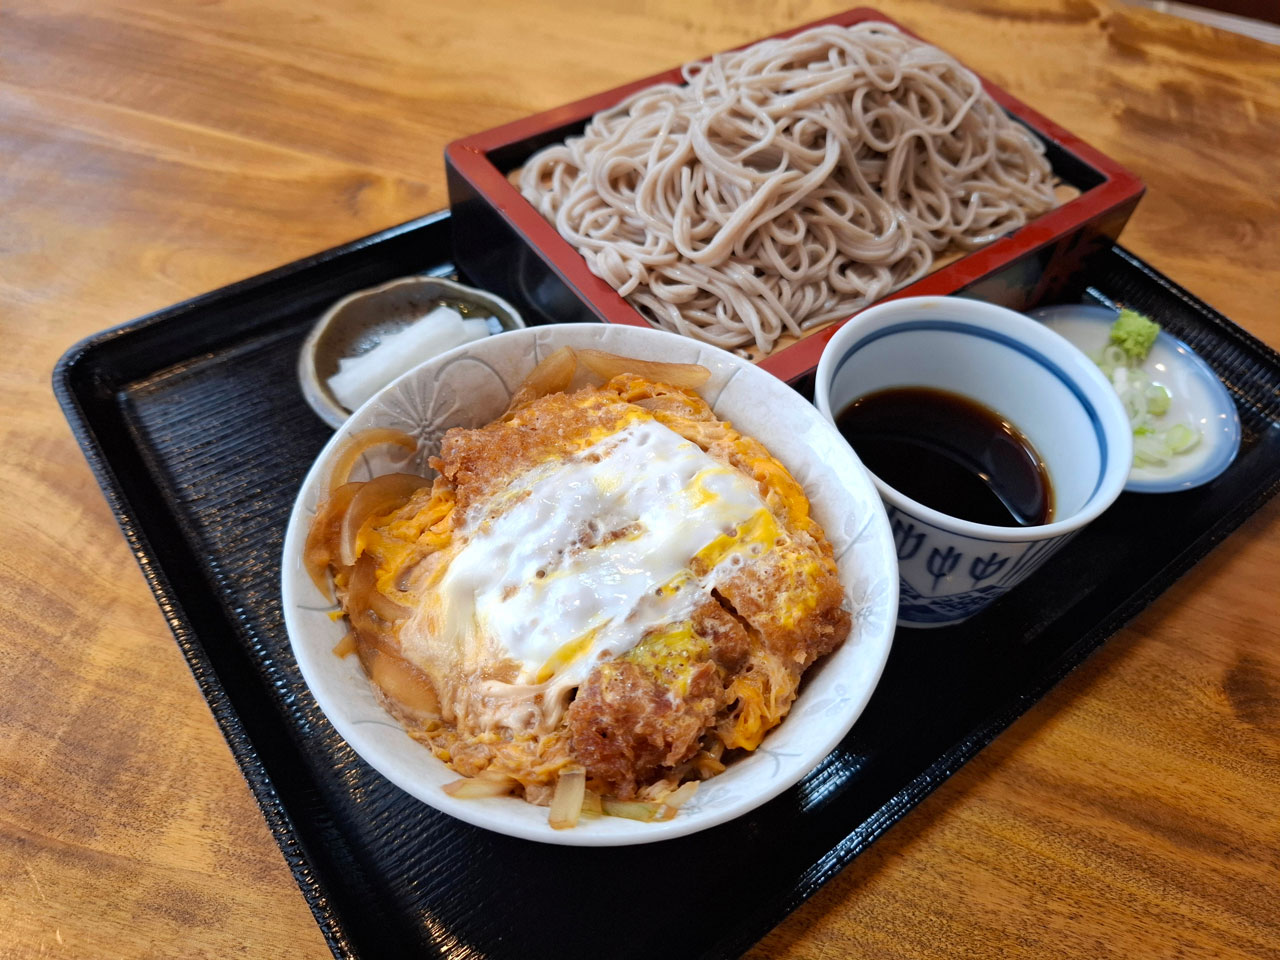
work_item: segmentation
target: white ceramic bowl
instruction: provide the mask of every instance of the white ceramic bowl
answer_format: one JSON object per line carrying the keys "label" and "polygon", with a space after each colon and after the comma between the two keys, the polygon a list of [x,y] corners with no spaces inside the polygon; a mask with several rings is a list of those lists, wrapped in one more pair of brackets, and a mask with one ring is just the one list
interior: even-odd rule
{"label": "white ceramic bowl", "polygon": [[[1213,481],[1229,467],[1238,453],[1242,439],[1238,412],[1227,390],[1209,365],[1182,341],[1161,330],[1143,366],[1152,379],[1169,388],[1172,396],[1170,408],[1160,421],[1167,424],[1186,423],[1201,433],[1201,442],[1184,454],[1173,457],[1167,467],[1131,466],[1125,490],[1142,493],[1169,493],[1192,489]],[[1103,306],[1075,304],[1039,308],[1029,314],[1092,357],[1100,356],[1109,342],[1109,331],[1119,312]]]}
{"label": "white ceramic bowl", "polygon": [[[467,822],[505,834],[550,843],[593,846],[645,843],[688,834],[730,820],[773,798],[812,770],[844,737],[868,701],[888,655],[896,615],[898,578],[892,537],[882,504],[865,471],[834,428],[795,391],[769,374],[730,353],[665,332],[619,325],[572,324],[547,326],[506,333],[459,347],[416,368],[377,394],[337,431],[304,480],[286,532],[282,565],[283,610],[294,653],[308,687],[328,719],[356,753],[387,778],[421,801]],[[803,486],[834,548],[853,619],[853,633],[843,646],[810,671],[790,714],[756,751],[706,783],[671,822],[645,823],[610,817],[583,821],[573,829],[555,832],[547,825],[547,810],[512,798],[455,800],[440,788],[458,776],[408,735],[379,705],[355,657],[340,658],[331,651],[347,630],[308,578],[301,562],[302,546],[332,459],[353,433],[375,426],[394,427],[416,436],[421,443],[412,466],[421,469],[449,427],[483,425],[503,412],[514,389],[538,360],[562,345],[597,348],[638,358],[701,363],[713,372],[702,393],[720,417],[763,442]],[[356,479],[406,467],[373,457],[357,468]]]}
{"label": "white ceramic bowl", "polygon": [[1097,366],[1070,342],[1030,318],[1000,306],[964,298],[922,297],[893,300],[863,311],[837,331],[824,349],[815,378],[815,403],[833,422],[854,399],[894,387],[932,387],[970,398],[1008,419],[1027,437],[1047,467],[1054,498],[1053,522],[1031,526],[994,526],[950,516],[906,496],[877,477],[872,477],[888,508],[900,567],[899,623],[919,627],[945,626],[968,619],[1022,581],[1114,502],[1124,485],[1132,458],[1132,438],[1128,418],[1116,394]]}

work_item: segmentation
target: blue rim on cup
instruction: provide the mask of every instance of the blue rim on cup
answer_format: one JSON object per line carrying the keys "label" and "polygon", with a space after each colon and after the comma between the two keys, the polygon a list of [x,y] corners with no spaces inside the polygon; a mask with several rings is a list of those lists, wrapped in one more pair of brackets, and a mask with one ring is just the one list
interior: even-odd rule
{"label": "blue rim on cup", "polygon": [[814,402],[832,423],[853,400],[884,389],[915,386],[936,388],[965,396],[1003,415],[1027,437],[1045,462],[1055,497],[1051,522],[1035,526],[993,526],[953,517],[913,500],[872,475],[892,524],[900,571],[899,625],[919,627],[946,626],[970,618],[1031,574],[1071,538],[1112,504],[1125,485],[1133,453],[1129,420],[1112,387],[1094,363],[1067,340],[1028,317],[1002,307],[964,298],[920,297],[890,301],[859,313],[832,336],[818,362]]}

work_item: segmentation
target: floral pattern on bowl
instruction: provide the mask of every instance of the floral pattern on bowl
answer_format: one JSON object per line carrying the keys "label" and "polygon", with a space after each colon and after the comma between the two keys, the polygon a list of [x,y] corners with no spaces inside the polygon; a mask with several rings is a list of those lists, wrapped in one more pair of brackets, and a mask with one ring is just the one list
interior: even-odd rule
{"label": "floral pattern on bowl", "polygon": [[[287,530],[282,567],[283,608],[292,647],[306,682],[329,721],[359,755],[406,792],[454,817],[498,832],[543,842],[589,846],[644,843],[693,833],[748,812],[799,781],[823,760],[846,734],[870,698],[888,654],[897,614],[897,570],[892,535],[877,492],[841,437],[802,397],[781,381],[732,354],[664,332],[623,326],[574,324],[547,326],[503,334],[462,346],[405,374],[356,411],[320,454],[301,489]],[[457,775],[409,736],[383,711],[355,657],[339,658],[331,652],[345,631],[301,567],[301,548],[331,460],[352,433],[378,425],[407,430],[422,441],[411,465],[422,470],[448,427],[481,425],[503,412],[512,392],[538,360],[564,344],[650,359],[703,363],[712,373],[702,393],[720,416],[764,443],[801,481],[836,553],[854,623],[852,635],[842,647],[811,670],[789,718],[769,734],[761,747],[704,784],[671,822],[645,823],[610,817],[582,822],[572,830],[554,831],[547,825],[547,810],[510,797],[457,800],[440,789]],[[357,469],[357,478],[406,468],[404,461],[374,450]]]}

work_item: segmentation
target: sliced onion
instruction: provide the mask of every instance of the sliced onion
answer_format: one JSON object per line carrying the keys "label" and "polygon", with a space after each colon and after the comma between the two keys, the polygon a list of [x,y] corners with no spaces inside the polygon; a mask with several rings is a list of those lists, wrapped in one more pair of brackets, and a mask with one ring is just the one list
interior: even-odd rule
{"label": "sliced onion", "polygon": [[509,795],[515,788],[518,782],[513,778],[503,775],[487,775],[483,773],[477,777],[463,778],[444,785],[443,790],[452,797],[463,799],[473,799]]}
{"label": "sliced onion", "polygon": [[339,657],[343,658],[357,651],[357,635],[355,630],[349,630],[333,649],[333,653]]}
{"label": "sliced onion", "polygon": [[327,600],[332,601],[333,595],[327,569],[334,559],[334,547],[342,518],[345,514],[355,494],[363,484],[349,483],[338,487],[320,507],[312,521],[304,547],[303,564],[313,582]]}
{"label": "sliced onion", "polygon": [[675,363],[634,359],[592,349],[578,350],[578,360],[592,372],[606,380],[621,374],[630,373],[654,382],[659,382],[677,387],[695,390],[704,385],[710,377],[709,369],[698,364]]}
{"label": "sliced onion", "polygon": [[384,621],[389,624],[408,617],[412,611],[409,607],[399,603],[378,590],[375,584],[370,596],[370,608]]}
{"label": "sliced onion", "polygon": [[581,816],[585,818],[595,819],[603,816],[603,810],[600,796],[592,791],[588,790],[584,792],[584,797],[581,812]]}
{"label": "sliced onion", "polygon": [[352,568],[347,584],[343,603],[345,611],[353,627],[362,638],[380,637],[383,625],[371,614],[370,593],[374,591],[374,583],[376,576],[376,562],[371,556],[361,557]]}
{"label": "sliced onion", "polygon": [[356,624],[356,649],[361,664],[371,681],[386,697],[412,714],[423,718],[438,717],[441,711],[433,683],[424,673],[403,657],[395,640],[376,625],[370,626],[366,621],[365,625]]}
{"label": "sliced onion", "polygon": [[602,798],[602,810],[606,815],[646,822],[651,822],[661,818],[663,804],[641,801],[624,801],[607,798]]}
{"label": "sliced onion", "polygon": [[572,828],[576,825],[583,806],[586,780],[584,767],[577,764],[570,764],[561,770],[552,799],[549,814],[549,825],[556,830]]}
{"label": "sliced onion", "polygon": [[383,594],[377,587],[377,563],[371,555],[365,553],[355,564],[347,589],[346,610],[357,628],[376,631],[377,625],[368,620],[367,613],[371,611],[388,624],[408,616],[412,611]]}
{"label": "sliced onion", "polygon": [[685,803],[692,799],[699,787],[699,781],[690,781],[683,784],[664,798],[662,804],[673,812],[677,810]]}
{"label": "sliced onion", "polygon": [[575,351],[571,347],[565,346],[554,351],[534,367],[513,395],[508,407],[508,412],[515,410],[541,397],[566,390],[569,386],[577,369],[577,359]]}
{"label": "sliced onion", "polygon": [[[694,757],[692,764],[701,778],[706,779],[723,772],[726,768],[725,764],[721,762],[716,753],[704,750]],[[715,745],[720,748],[718,752],[723,752],[723,746],[718,740]]]}
{"label": "sliced onion", "polygon": [[409,713],[419,718],[440,717],[439,701],[430,680],[418,669],[398,655],[376,648],[365,648],[362,652],[361,660],[371,681],[388,698]]}
{"label": "sliced onion", "polygon": [[403,505],[417,490],[431,483],[426,478],[412,474],[395,473],[381,476],[364,483],[354,496],[343,518],[338,542],[339,548],[339,558],[343,564],[349,566],[355,563],[357,556],[356,548],[359,533],[367,521],[386,514]]}
{"label": "sliced onion", "polygon": [[331,493],[349,481],[351,469],[360,456],[372,447],[382,444],[392,444],[402,447],[409,453],[415,452],[418,445],[414,438],[400,431],[388,428],[372,428],[360,432],[351,437],[346,447],[342,449],[334,463],[329,479],[329,489]]}
{"label": "sliced onion", "polygon": [[367,674],[373,676],[373,665],[379,654],[384,654],[394,659],[400,658],[398,646],[376,626],[372,628],[355,627],[357,652],[359,659]]}

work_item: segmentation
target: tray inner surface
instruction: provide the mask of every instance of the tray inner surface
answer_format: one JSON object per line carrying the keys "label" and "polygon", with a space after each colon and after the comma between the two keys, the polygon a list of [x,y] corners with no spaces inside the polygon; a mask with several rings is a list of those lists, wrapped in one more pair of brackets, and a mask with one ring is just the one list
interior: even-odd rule
{"label": "tray inner surface", "polygon": [[1215,365],[1240,407],[1245,438],[1239,459],[1220,480],[1196,491],[1166,496],[1128,495],[1020,588],[972,621],[940,631],[899,631],[886,672],[866,712],[837,750],[800,784],[749,816],[689,838],[646,846],[599,850],[547,846],[501,837],[450,819],[403,794],[359,760],[329,726],[307,693],[292,658],[280,611],[278,576],[282,537],[296,489],[330,432],[306,407],[293,375],[297,348],[322,307],[348,292],[414,271],[449,271],[448,219],[424,219],[103,334],[70,351],[54,377],[60,398],[194,670],[334,951],[341,956],[563,957],[589,954],[640,958],[666,954],[674,943],[693,956],[730,956],[741,952],[1025,710],[1055,682],[1261,504],[1280,482],[1280,368],[1273,353],[1117,248],[1110,253],[1090,292],[1095,299],[1121,300],[1152,313]]}

